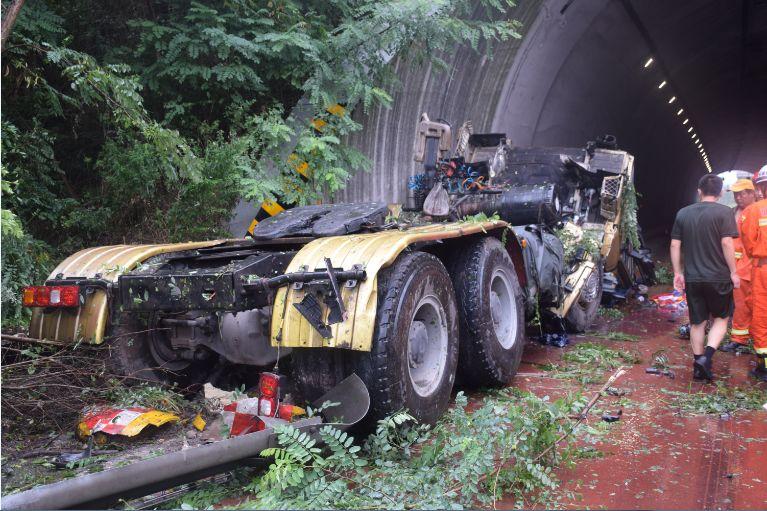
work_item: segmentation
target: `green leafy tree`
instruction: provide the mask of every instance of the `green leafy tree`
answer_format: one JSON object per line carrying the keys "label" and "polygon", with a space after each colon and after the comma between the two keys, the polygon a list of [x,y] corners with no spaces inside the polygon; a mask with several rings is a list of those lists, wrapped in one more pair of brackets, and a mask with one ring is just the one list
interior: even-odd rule
{"label": "green leafy tree", "polygon": [[[221,228],[240,195],[256,201],[278,198],[297,205],[322,200],[343,187],[353,172],[369,167],[366,159],[346,143],[349,134],[361,128],[351,115],[354,110],[389,105],[396,82],[388,64],[391,56],[444,67],[439,54],[464,42],[486,53],[495,41],[518,36],[517,25],[505,13],[512,4],[506,0],[385,0],[301,0],[126,1],[118,4],[86,1],[26,0],[3,47],[2,100],[2,160],[14,193],[4,192],[4,218],[32,240],[55,261],[82,247],[108,243],[176,241],[226,235]],[[4,306],[22,285],[40,282],[35,272],[18,272],[7,280],[4,270]]]}

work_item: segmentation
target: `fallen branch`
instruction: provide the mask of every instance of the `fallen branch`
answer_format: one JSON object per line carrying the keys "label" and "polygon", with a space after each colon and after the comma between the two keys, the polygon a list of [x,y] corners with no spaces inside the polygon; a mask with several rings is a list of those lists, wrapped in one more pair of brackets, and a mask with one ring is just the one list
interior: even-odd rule
{"label": "fallen branch", "polygon": [[0,339],[7,341],[19,342],[55,346],[69,346],[73,344],[68,343],[57,341],[53,341],[45,339],[38,339],[20,335],[0,334]]}
{"label": "fallen branch", "polygon": [[[622,366],[616,370],[616,371],[592,398],[587,404],[572,427],[568,431],[563,434],[536,457],[534,461],[538,461],[566,438],[573,433],[586,417],[590,410],[596,403],[606,390],[609,387],[618,379],[628,371]],[[459,483],[448,490],[444,495],[458,491],[463,487],[465,483]],[[503,468],[509,466],[513,460],[507,460],[499,466],[497,473]],[[489,475],[485,474],[478,479],[478,483],[484,481]]]}
{"label": "fallen branch", "polygon": [[536,462],[545,455],[562,441],[574,432],[574,431],[586,418],[590,410],[596,403],[607,389],[618,379],[627,372],[625,367],[620,367],[595,394],[580,414],[570,430],[564,433],[553,443],[538,455],[535,459]]}

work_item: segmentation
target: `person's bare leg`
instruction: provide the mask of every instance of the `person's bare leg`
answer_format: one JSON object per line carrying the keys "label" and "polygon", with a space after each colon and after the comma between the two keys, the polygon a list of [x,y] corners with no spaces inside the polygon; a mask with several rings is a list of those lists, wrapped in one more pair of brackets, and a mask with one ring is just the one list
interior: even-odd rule
{"label": "person's bare leg", "polygon": [[690,341],[692,349],[694,355],[698,356],[704,354],[705,338],[706,320],[698,324],[691,325],[690,330]]}
{"label": "person's bare leg", "polygon": [[[707,346],[717,349],[724,338],[728,328],[729,318],[713,318],[712,325],[709,331]],[[701,352],[703,352],[703,347],[701,344]]]}

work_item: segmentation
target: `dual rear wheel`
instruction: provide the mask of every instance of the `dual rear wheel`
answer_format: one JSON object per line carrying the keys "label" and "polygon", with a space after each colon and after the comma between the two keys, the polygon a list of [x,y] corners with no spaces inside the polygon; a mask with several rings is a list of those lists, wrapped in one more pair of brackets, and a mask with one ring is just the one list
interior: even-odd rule
{"label": "dual rear wheel", "polygon": [[331,349],[295,349],[292,355],[294,381],[299,391],[308,400],[316,399],[346,376],[354,372],[363,379],[371,395],[372,407],[368,419],[374,421],[406,408],[419,422],[434,423],[447,409],[457,374],[464,386],[503,386],[512,379],[518,368],[524,344],[524,319],[521,293],[514,266],[502,244],[494,238],[486,237],[468,245],[454,257],[450,274],[439,259],[425,252],[403,253],[393,264],[378,274],[378,306],[371,352]]}

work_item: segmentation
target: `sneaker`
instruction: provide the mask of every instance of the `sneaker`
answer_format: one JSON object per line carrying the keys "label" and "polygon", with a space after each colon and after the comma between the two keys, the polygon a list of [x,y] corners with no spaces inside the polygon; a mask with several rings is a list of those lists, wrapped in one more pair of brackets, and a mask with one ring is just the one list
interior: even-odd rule
{"label": "sneaker", "polygon": [[733,341],[729,341],[718,348],[720,351],[725,352],[735,353],[740,351],[746,347],[746,345]]}
{"label": "sneaker", "polygon": [[713,378],[711,367],[711,360],[704,355],[699,355],[701,356],[696,357],[694,363],[694,378],[696,373],[699,375],[699,379],[708,381],[710,382]]}
{"label": "sneaker", "polygon": [[702,368],[699,368],[697,364],[693,364],[693,380],[697,381],[701,381],[706,379],[701,369]]}

